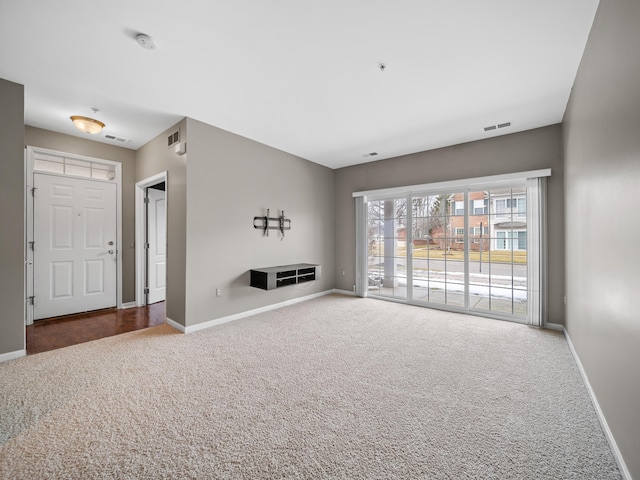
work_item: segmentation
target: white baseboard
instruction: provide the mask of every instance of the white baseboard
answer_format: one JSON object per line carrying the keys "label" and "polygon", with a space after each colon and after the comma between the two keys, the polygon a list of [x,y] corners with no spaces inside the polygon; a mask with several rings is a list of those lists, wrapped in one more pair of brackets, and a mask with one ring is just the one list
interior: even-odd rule
{"label": "white baseboard", "polygon": [[123,309],[127,309],[136,307],[136,301],[132,302],[123,303],[121,308]]}
{"label": "white baseboard", "polygon": [[0,363],[11,360],[26,356],[26,351],[24,348],[23,350],[19,350],[17,351],[0,354]]}
{"label": "white baseboard", "polygon": [[297,298],[283,302],[247,311],[232,315],[227,316],[197,324],[192,326],[184,327],[184,333],[192,333],[218,325],[226,323],[269,311],[283,307],[299,303],[323,296],[334,293],[334,289]]}
{"label": "white baseboard", "polygon": [[600,407],[596,396],[591,386],[586,373],[584,369],[577,353],[573,345],[567,330],[563,326],[562,330],[567,341],[570,350],[575,360],[590,397],[593,405],[612,451],[624,480],[633,480],[607,422],[603,412]]}
{"label": "white baseboard", "polygon": [[564,331],[564,327],[562,324],[552,323],[546,323],[545,328],[552,330],[563,332]]}
{"label": "white baseboard", "polygon": [[338,289],[334,289],[333,292],[334,293],[351,296],[356,296],[356,294],[354,292],[345,290]]}
{"label": "white baseboard", "polygon": [[182,333],[186,333],[185,331],[185,327],[182,325],[174,321],[167,317],[166,316],[165,323],[166,323],[175,329],[181,332]]}

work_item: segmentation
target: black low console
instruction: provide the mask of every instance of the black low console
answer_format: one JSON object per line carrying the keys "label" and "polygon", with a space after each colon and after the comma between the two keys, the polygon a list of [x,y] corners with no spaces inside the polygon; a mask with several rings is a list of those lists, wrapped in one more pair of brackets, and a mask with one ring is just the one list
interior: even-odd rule
{"label": "black low console", "polygon": [[266,290],[270,290],[284,286],[305,283],[318,279],[320,272],[320,265],[302,263],[296,264],[264,268],[254,269],[250,270],[250,286]]}

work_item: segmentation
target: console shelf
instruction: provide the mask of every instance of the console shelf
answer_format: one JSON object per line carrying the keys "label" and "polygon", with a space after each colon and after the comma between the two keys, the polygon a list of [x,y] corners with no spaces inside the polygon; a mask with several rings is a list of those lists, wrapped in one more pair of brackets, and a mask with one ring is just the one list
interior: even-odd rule
{"label": "console shelf", "polygon": [[304,283],[315,280],[319,278],[320,270],[320,266],[315,264],[299,263],[300,264],[285,265],[273,267],[254,269],[250,270],[250,286],[266,290],[270,290],[284,286]]}

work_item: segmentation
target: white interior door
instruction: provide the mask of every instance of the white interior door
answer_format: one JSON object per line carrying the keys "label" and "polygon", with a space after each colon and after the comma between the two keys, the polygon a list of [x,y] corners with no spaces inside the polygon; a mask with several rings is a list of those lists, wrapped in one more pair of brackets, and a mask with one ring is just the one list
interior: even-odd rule
{"label": "white interior door", "polygon": [[34,226],[34,319],[38,319],[117,306],[117,244],[116,185],[112,183],[35,173]]}
{"label": "white interior door", "polygon": [[147,254],[147,264],[148,268],[147,283],[148,292],[147,301],[148,304],[154,303],[165,300],[166,284],[166,210],[165,191],[152,188],[147,188],[147,195],[148,200],[147,208],[147,241],[148,245]]}

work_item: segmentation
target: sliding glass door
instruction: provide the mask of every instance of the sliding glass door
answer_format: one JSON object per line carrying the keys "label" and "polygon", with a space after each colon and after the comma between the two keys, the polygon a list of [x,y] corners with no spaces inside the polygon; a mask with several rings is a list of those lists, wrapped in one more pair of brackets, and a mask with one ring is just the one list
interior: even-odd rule
{"label": "sliding glass door", "polygon": [[368,222],[367,239],[368,290],[370,294],[407,299],[407,255],[406,232],[407,220],[406,199],[399,198],[373,201],[368,202],[367,209]]}
{"label": "sliding glass door", "polygon": [[525,319],[527,312],[527,235],[526,190],[524,184],[469,192],[469,205],[470,211],[468,219],[469,229],[468,241],[469,249],[469,309],[473,311],[490,312]]}
{"label": "sliding glass door", "polygon": [[521,321],[527,318],[527,205],[525,185],[523,181],[511,184],[454,190],[432,191],[366,201],[367,226],[365,235],[367,259],[367,294],[457,311],[469,311]]}
{"label": "sliding glass door", "polygon": [[411,196],[410,201],[412,206],[410,247],[412,272],[412,300],[426,303],[459,307],[465,307],[467,287],[465,281],[465,249],[464,239],[465,211],[464,192]]}

